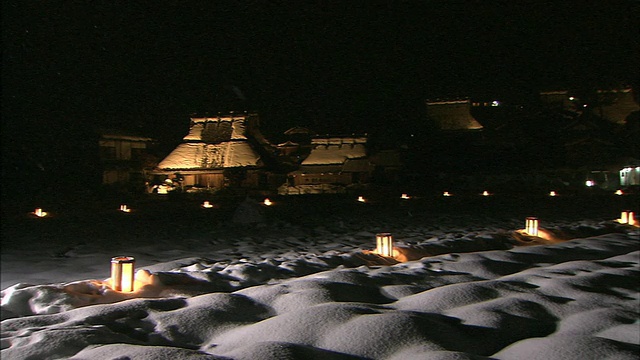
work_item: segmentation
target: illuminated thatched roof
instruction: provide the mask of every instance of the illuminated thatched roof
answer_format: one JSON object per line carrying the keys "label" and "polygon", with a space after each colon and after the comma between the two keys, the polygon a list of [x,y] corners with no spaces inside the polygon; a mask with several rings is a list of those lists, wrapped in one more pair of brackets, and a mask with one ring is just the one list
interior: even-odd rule
{"label": "illuminated thatched roof", "polygon": [[321,165],[342,164],[349,159],[366,158],[366,138],[362,137],[353,138],[319,138],[312,141],[313,148],[307,158],[302,162],[301,166],[316,165]]}
{"label": "illuminated thatched roof", "polygon": [[427,115],[436,125],[439,129],[448,131],[457,130],[478,130],[484,127],[470,114],[470,100],[465,98],[466,99],[438,100],[433,101],[429,99],[426,103],[427,107]]}
{"label": "illuminated thatched roof", "polygon": [[205,170],[241,167],[255,167],[260,165],[260,156],[250,144],[247,135],[248,117],[243,115],[230,115],[207,118],[192,118],[189,133],[183,138],[184,142],[176,147],[167,157],[160,162],[157,168],[161,170]]}
{"label": "illuminated thatched roof", "polygon": [[181,144],[175,149],[163,160],[159,163],[158,168],[163,170],[210,169],[231,168],[235,167],[258,166],[260,158],[247,142],[225,142],[218,144],[192,143],[185,143]]}

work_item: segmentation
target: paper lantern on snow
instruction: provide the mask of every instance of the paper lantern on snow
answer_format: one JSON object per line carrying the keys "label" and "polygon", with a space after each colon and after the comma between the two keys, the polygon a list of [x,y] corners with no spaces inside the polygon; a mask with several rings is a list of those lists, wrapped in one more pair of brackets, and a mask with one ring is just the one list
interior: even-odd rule
{"label": "paper lantern on snow", "polygon": [[621,217],[619,220],[620,223],[623,224],[635,225],[635,221],[634,212],[629,210],[625,210],[621,212]]}
{"label": "paper lantern on snow", "polygon": [[376,236],[376,253],[382,256],[391,257],[393,256],[393,236],[389,233],[377,233]]}
{"label": "paper lantern on snow", "polygon": [[135,261],[134,257],[126,256],[119,256],[111,258],[111,286],[113,290],[124,292],[134,292],[134,267]]}
{"label": "paper lantern on snow", "polygon": [[43,208],[36,208],[33,214],[34,214],[38,217],[43,217],[47,216],[47,212],[45,212],[41,209]]}
{"label": "paper lantern on snow", "polygon": [[538,236],[538,219],[535,217],[528,217],[526,218],[525,229],[525,233],[532,236]]}

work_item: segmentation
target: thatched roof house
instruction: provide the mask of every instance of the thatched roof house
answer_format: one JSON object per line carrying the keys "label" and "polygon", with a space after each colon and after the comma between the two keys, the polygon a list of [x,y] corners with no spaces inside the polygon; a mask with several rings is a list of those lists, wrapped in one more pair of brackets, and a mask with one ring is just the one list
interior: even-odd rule
{"label": "thatched roof house", "polygon": [[[233,181],[238,181],[244,185],[257,184],[258,180],[255,171],[263,167],[259,149],[256,140],[258,133],[258,118],[256,114],[237,114],[231,113],[226,115],[220,115],[216,117],[197,117],[191,118],[189,132],[183,139],[183,143],[179,144],[173,151],[158,164],[154,174],[174,175],[179,174],[176,178],[181,182],[181,186],[196,186],[220,188]],[[236,175],[230,177],[231,172]]]}

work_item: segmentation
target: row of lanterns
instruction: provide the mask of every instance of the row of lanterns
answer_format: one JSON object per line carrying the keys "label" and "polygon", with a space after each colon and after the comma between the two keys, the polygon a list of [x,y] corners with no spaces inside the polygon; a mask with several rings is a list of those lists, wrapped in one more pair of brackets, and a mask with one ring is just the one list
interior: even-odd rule
{"label": "row of lanterns", "polygon": [[[134,257],[128,256],[118,256],[111,259],[111,276],[110,280],[112,289],[121,292],[135,292],[135,287],[134,270],[135,261]],[[394,257],[393,237],[391,233],[386,232],[376,234],[376,248],[372,253],[385,257]],[[539,236],[539,220],[535,217],[527,217],[525,220],[525,228],[520,231],[526,235],[537,237]],[[636,222],[634,212],[630,210],[624,210],[616,221],[621,224],[636,226]],[[44,217],[49,214],[41,208],[36,208],[33,214],[38,217]],[[124,204],[118,209],[123,212],[128,213],[132,210]],[[211,208],[214,206],[208,201],[203,201],[202,208]],[[268,198],[262,202],[264,206],[269,206],[274,203]],[[411,197],[406,194],[402,194],[401,199],[410,199]],[[359,196],[357,201],[366,202],[365,197]],[[484,191],[483,196],[489,196],[489,192]],[[551,191],[550,196],[556,196],[555,192]],[[443,196],[450,196],[449,192],[445,192]]]}
{"label": "row of lanterns", "polygon": [[[126,293],[135,291],[135,278],[134,273],[135,258],[130,256],[119,256],[111,258],[111,276],[110,281],[112,290]],[[376,248],[372,253],[385,257],[391,258],[395,257],[394,250],[394,243],[392,234],[387,232],[375,234],[376,240]],[[540,236],[539,221],[538,217],[527,217],[525,220],[525,227],[521,232],[526,235],[536,237]],[[635,226],[636,223],[633,211],[626,210],[621,213],[621,217],[615,221],[620,223]]]}
{"label": "row of lanterns", "polygon": [[[49,214],[41,208],[36,208],[32,214],[38,217],[44,217]],[[119,211],[127,213],[131,212],[131,208],[129,208],[127,204],[123,204],[119,206]],[[265,198],[261,203],[266,206],[271,206],[274,204],[269,198]],[[207,209],[215,207],[208,201],[204,201],[201,206],[202,207]],[[406,193],[402,193],[400,197],[404,200],[412,199],[412,197]],[[364,196],[358,196],[357,201],[363,203],[369,202]],[[556,191],[550,191],[548,195],[551,197],[559,196]],[[454,196],[450,192],[446,191],[441,196],[448,197]],[[486,196],[491,196],[492,194],[485,190],[479,195]],[[624,192],[622,190],[618,190],[614,193],[617,195],[624,195]]]}
{"label": "row of lanterns", "polygon": [[[558,192],[557,192],[553,190],[549,191],[548,196],[553,197],[559,196]],[[413,198],[404,192],[401,196],[401,199],[403,199],[407,200]],[[486,190],[479,194],[482,196],[489,196],[493,195],[492,193]],[[453,196],[453,194],[447,191],[442,192],[442,196],[447,197]],[[619,189],[613,193],[616,195],[620,195],[618,196],[624,195],[624,192]],[[361,195],[358,199],[358,201],[364,202],[363,198]]]}

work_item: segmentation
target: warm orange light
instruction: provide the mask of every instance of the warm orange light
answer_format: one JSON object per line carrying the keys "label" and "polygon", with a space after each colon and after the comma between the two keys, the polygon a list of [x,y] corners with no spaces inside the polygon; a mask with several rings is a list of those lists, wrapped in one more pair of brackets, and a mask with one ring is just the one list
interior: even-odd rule
{"label": "warm orange light", "polygon": [[482,196],[490,196],[490,193],[488,191],[484,191],[482,194]]}
{"label": "warm orange light", "polygon": [[119,256],[111,258],[111,286],[113,290],[124,292],[134,292],[134,267],[135,261],[134,257],[126,256]]}
{"label": "warm orange light", "polygon": [[119,210],[123,212],[127,212],[127,213],[131,211],[131,209],[127,207],[129,206],[123,204],[122,206],[121,204]]}
{"label": "warm orange light", "polygon": [[41,209],[43,208],[36,208],[33,214],[39,217],[44,217],[48,215],[49,214]]}
{"label": "warm orange light", "polygon": [[550,191],[549,196],[553,197],[557,196],[557,193],[554,191]]}
{"label": "warm orange light", "polygon": [[357,201],[365,203],[363,202],[366,202],[365,198],[363,196],[359,196],[357,200]]}
{"label": "warm orange light", "polygon": [[212,205],[211,205],[209,201],[204,201],[202,205],[203,208],[211,208],[214,206]]}
{"label": "warm orange light", "polygon": [[376,236],[376,248],[375,252],[381,256],[392,257],[393,255],[393,236],[389,233],[377,233]]}
{"label": "warm orange light", "polygon": [[630,210],[625,210],[621,212],[621,217],[618,221],[619,223],[624,224],[635,225],[635,219],[634,212]]}
{"label": "warm orange light", "polygon": [[266,198],[263,202],[264,205],[266,206],[270,206],[274,203],[268,198]]}
{"label": "warm orange light", "polygon": [[528,217],[526,218],[525,227],[525,233],[532,236],[538,236],[538,219],[535,217]]}
{"label": "warm orange light", "polygon": [[408,194],[404,193],[401,195],[402,200],[403,199],[410,199],[410,196]]}
{"label": "warm orange light", "polygon": [[615,193],[615,195],[623,195],[624,193],[623,191],[619,189],[619,191],[618,189]]}

